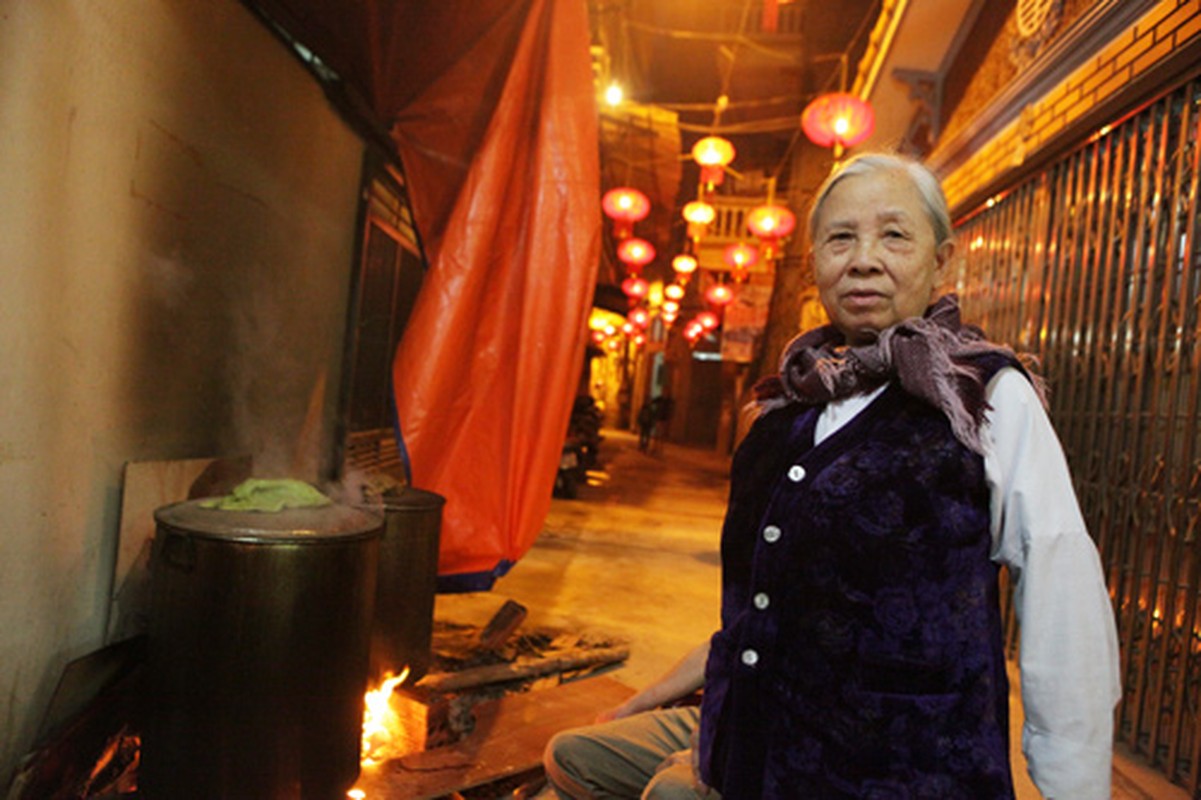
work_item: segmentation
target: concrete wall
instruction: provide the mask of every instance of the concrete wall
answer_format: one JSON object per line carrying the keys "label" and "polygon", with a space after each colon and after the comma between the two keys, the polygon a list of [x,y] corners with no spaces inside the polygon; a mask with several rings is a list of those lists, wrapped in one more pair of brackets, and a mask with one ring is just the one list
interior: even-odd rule
{"label": "concrete wall", "polygon": [[362,143],[330,108],[313,78],[248,11],[234,0],[11,0],[0,7],[0,343],[0,788],[31,742],[64,663],[101,646],[117,536],[123,466],[127,461],[254,453],[269,471],[316,477],[318,459],[330,449],[353,250]]}

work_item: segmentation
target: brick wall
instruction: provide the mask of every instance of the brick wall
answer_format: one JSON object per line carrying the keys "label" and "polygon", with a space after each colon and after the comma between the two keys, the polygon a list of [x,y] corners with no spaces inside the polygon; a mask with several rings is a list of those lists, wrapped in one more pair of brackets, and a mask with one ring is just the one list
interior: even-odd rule
{"label": "brick wall", "polygon": [[1021,166],[1028,157],[1134,81],[1149,74],[1175,51],[1201,37],[1201,0],[1163,0],[1106,45],[1093,57],[1040,99],[1026,107],[1017,118],[951,172],[943,176],[943,185],[952,208],[960,212],[968,210],[962,206],[987,186],[996,184],[999,178]]}

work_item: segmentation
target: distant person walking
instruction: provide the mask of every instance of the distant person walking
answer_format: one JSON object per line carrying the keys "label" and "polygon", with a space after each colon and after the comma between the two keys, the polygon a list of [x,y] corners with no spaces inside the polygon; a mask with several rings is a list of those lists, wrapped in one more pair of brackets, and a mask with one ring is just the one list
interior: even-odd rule
{"label": "distant person walking", "polygon": [[654,401],[644,402],[638,414],[637,419],[639,430],[639,450],[643,452],[647,452],[654,432],[656,421],[656,410],[654,406]]}
{"label": "distant person walking", "polygon": [[655,414],[654,440],[661,442],[668,439],[670,426],[670,421],[674,407],[674,399],[666,393],[655,398],[651,404]]}

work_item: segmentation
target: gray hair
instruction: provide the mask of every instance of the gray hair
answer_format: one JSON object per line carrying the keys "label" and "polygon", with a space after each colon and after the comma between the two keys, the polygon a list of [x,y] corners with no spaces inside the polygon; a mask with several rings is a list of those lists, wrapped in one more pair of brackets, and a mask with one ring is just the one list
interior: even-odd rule
{"label": "gray hair", "polygon": [[810,241],[814,241],[818,215],[832,189],[842,180],[849,177],[889,172],[902,174],[908,177],[920,196],[934,231],[936,246],[952,239],[952,226],[947,202],[938,179],[926,166],[914,159],[897,154],[877,152],[857,155],[832,172],[818,189],[808,217],[808,226]]}

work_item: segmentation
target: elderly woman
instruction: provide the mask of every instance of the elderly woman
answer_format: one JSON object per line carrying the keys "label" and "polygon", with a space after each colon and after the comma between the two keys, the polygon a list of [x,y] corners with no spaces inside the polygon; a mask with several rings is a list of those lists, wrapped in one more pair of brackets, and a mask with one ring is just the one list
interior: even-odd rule
{"label": "elderly woman", "polygon": [[[1119,696],[1116,634],[1099,560],[1078,509],[1064,457],[1043,408],[1038,387],[1012,353],[961,322],[954,297],[935,294],[954,251],[946,202],[934,176],[915,161],[871,153],[849,161],[820,187],[809,220],[816,285],[832,323],[794,339],[783,355],[779,374],[759,385],[760,416],[733,458],[730,500],[722,536],[723,583],[721,631],[597,726],[558,735],[546,749],[550,783],[562,797],[685,797],[720,793],[723,798],[924,798],[978,800],[1014,797],[1009,754],[1008,690],[998,597],[998,565],[1009,566],[1021,630],[1020,669],[1025,716],[1022,743],[1032,778],[1045,797],[1067,800],[1109,799],[1113,707]],[[657,707],[704,685],[702,710]]]}

